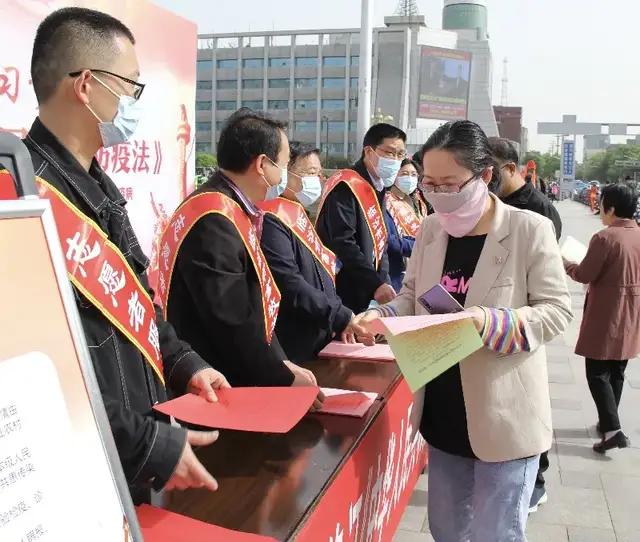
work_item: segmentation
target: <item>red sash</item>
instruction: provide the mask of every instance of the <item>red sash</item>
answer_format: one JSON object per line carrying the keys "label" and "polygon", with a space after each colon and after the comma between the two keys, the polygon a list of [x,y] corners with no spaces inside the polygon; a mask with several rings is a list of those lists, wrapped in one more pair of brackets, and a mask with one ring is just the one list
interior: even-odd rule
{"label": "red sash", "polygon": [[411,205],[390,192],[385,195],[385,205],[399,230],[404,235],[415,237],[420,227],[421,223]]}
{"label": "red sash", "polygon": [[163,364],[160,352],[159,338],[154,305],[148,293],[142,285],[117,246],[113,244],[97,224],[81,212],[61,193],[43,179],[36,178],[40,197],[48,199],[51,204],[64,254],[69,278],[76,288],[118,329],[135,345],[164,385]]}
{"label": "red sash", "polygon": [[383,215],[380,206],[378,198],[373,187],[367,182],[356,172],[349,169],[339,171],[328,179],[325,185],[323,195],[318,210],[318,217],[327,197],[331,192],[339,183],[344,182],[351,190],[359,204],[368,226],[373,242],[374,247],[375,267],[378,269],[386,248],[387,238],[387,233]]}
{"label": "red sash", "polygon": [[289,228],[292,232],[306,247],[323,267],[335,283],[336,263],[336,259],[335,254],[323,245],[301,204],[282,198],[277,198],[273,200],[261,202],[257,205],[260,209],[277,217],[283,224]]}
{"label": "red sash", "polygon": [[269,344],[273,335],[281,298],[279,290],[269,269],[259,244],[255,229],[249,218],[239,205],[230,198],[220,192],[204,192],[188,199],[176,210],[162,236],[160,244],[159,289],[166,317],[171,280],[178,252],[187,234],[199,219],[209,214],[216,213],[225,217],[233,224],[241,238],[251,258],[261,287],[266,339]]}
{"label": "red sash", "polygon": [[17,199],[17,195],[14,183],[14,180],[7,170],[0,170],[0,200],[12,200]]}

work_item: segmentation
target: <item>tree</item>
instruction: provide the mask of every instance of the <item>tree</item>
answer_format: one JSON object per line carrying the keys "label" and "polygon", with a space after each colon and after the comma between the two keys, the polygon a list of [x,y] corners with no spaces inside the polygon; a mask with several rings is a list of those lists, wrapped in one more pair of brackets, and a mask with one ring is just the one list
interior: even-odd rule
{"label": "tree", "polygon": [[213,168],[217,167],[217,161],[216,157],[208,153],[200,152],[196,154],[196,168]]}
{"label": "tree", "polygon": [[548,153],[541,153],[538,151],[531,151],[526,153],[522,161],[523,165],[527,165],[528,161],[533,160],[536,164],[537,175],[546,178],[553,177],[560,168],[560,157],[554,154]]}

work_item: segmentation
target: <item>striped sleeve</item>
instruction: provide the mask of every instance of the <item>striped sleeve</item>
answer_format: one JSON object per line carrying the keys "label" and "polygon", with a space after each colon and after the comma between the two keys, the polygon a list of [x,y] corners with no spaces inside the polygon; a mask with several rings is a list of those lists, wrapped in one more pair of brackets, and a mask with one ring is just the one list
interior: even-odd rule
{"label": "striped sleeve", "polygon": [[396,311],[393,307],[386,305],[380,305],[371,310],[373,310],[377,311],[380,315],[382,317],[393,317],[397,316],[397,312]]}
{"label": "striped sleeve", "polygon": [[485,314],[485,324],[481,334],[482,341],[487,348],[498,353],[511,354],[530,350],[529,344],[526,336],[524,322],[522,322],[515,311],[511,309],[500,309],[481,307]]}

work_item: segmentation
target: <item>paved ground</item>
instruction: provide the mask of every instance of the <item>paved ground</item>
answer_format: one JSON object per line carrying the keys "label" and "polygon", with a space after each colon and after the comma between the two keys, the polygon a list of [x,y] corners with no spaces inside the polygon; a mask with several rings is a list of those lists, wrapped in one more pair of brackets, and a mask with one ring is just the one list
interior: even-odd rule
{"label": "paved ground", "polygon": [[[621,405],[621,419],[623,428],[632,441],[632,448],[610,452],[605,457],[594,454],[591,447],[597,438],[595,430],[596,412],[584,377],[584,359],[576,356],[573,351],[582,315],[584,292],[582,286],[570,281],[575,319],[566,334],[548,346],[549,380],[554,426],[554,446],[549,456],[551,465],[546,475],[549,502],[529,517],[528,542],[640,542],[640,362],[629,363]],[[428,532],[427,505],[427,474],[421,477],[395,538],[394,542],[426,542],[434,540]],[[567,201],[557,204],[563,220],[565,235],[571,235],[587,245],[592,234],[602,227],[598,218],[590,216],[586,207],[578,203]]]}

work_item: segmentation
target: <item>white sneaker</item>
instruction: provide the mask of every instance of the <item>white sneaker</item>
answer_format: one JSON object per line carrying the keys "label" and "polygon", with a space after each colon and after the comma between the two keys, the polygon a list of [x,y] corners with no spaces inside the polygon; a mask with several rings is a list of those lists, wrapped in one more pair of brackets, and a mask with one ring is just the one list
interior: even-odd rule
{"label": "white sneaker", "polygon": [[548,496],[545,490],[543,488],[542,490],[534,489],[534,491],[531,502],[530,501],[529,514],[537,512],[539,506],[545,504],[548,500]]}

